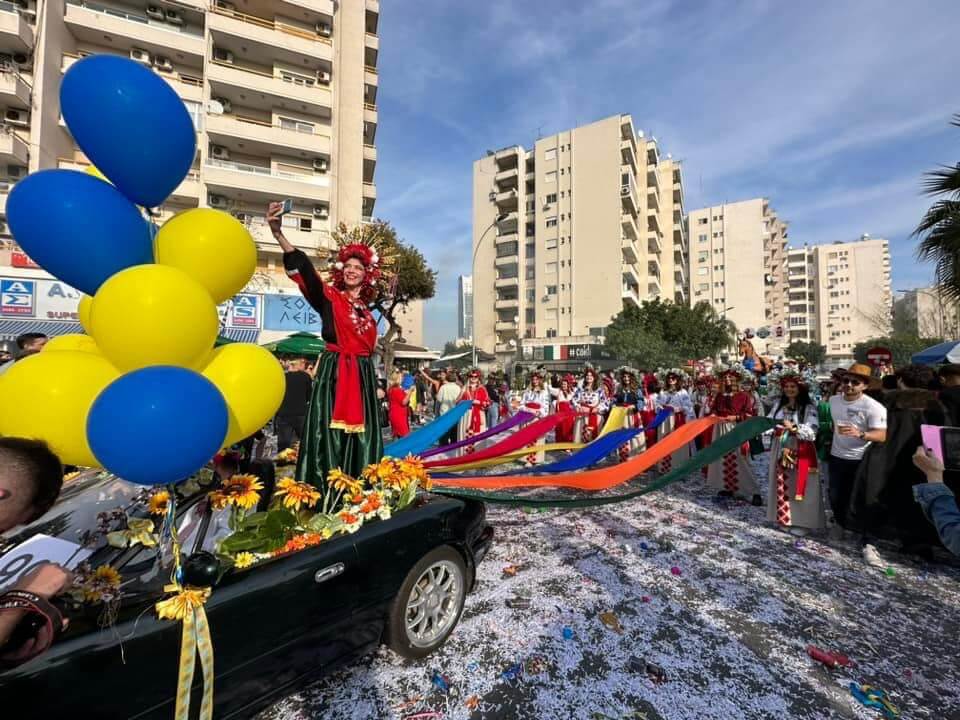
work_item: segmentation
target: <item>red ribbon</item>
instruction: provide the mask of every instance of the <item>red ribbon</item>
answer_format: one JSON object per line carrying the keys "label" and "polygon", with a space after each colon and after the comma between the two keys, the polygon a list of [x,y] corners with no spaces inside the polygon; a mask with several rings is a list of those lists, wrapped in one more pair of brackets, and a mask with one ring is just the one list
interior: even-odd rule
{"label": "red ribbon", "polygon": [[340,347],[328,342],[325,349],[338,354],[337,380],[336,384],[333,410],[330,425],[331,429],[339,429],[349,433],[362,433],[365,429],[365,420],[361,389],[359,362],[357,354],[343,351]]}

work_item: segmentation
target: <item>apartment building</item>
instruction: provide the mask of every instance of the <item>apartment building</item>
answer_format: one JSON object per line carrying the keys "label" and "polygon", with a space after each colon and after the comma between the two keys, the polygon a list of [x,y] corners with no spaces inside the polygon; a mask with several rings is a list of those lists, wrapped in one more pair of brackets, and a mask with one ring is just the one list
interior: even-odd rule
{"label": "apartment building", "polygon": [[859,341],[890,334],[892,327],[892,295],[890,281],[890,257],[888,240],[863,235],[859,240],[815,246],[815,263],[818,280],[817,306],[818,343],[826,346],[828,364],[838,365],[853,361],[853,348]]}
{"label": "apartment building", "polygon": [[893,323],[894,331],[910,334],[925,338],[933,338],[956,339],[960,338],[960,303],[946,296],[939,287],[935,286],[902,291],[899,297],[893,303]]}
{"label": "apartment building", "polygon": [[458,280],[457,313],[458,325],[458,332],[457,339],[468,342],[472,341],[473,329],[473,289],[472,276],[468,275],[459,275]]}
{"label": "apartment building", "polygon": [[[194,168],[159,210],[159,222],[184,209],[207,206],[227,210],[248,224],[259,248],[258,290],[288,287],[279,251],[264,223],[265,207],[269,200],[291,198],[294,210],[283,220],[292,243],[310,253],[329,243],[329,232],[340,220],[353,225],[373,216],[376,199],[375,185],[378,75],[379,0],[258,0],[106,1],[64,0],[36,4],[35,0],[0,1],[0,99],[4,118],[0,141],[0,214],[10,185],[29,171],[54,167],[83,169],[89,162],[75,145],[60,115],[58,95],[61,79],[71,64],[90,53],[118,54],[144,64],[165,79],[184,101],[198,132],[198,152]],[[13,245],[3,223],[0,238],[9,249]]]}
{"label": "apartment building", "polygon": [[657,140],[637,131],[630,115],[623,114],[538,139],[530,150],[517,145],[490,152],[473,164],[473,307],[477,346],[504,362],[529,355],[539,360],[569,356],[561,347],[600,345],[605,327],[627,302],[636,305],[651,298],[682,299],[686,298],[687,245],[681,164],[669,156],[662,158]]}
{"label": "apartment building", "polygon": [[817,301],[818,283],[816,253],[816,247],[804,246],[797,248],[788,248],[787,253],[787,284],[786,291],[787,319],[786,338],[788,342],[816,342],[818,337],[817,316]]}
{"label": "apartment building", "polygon": [[785,345],[787,238],[787,223],[780,219],[767,198],[756,198],[748,200],[693,210],[689,212],[690,252],[689,296],[691,303],[708,302],[715,308],[718,314],[734,322],[740,331],[768,328],[771,334],[754,342],[757,349],[765,353],[780,353]]}

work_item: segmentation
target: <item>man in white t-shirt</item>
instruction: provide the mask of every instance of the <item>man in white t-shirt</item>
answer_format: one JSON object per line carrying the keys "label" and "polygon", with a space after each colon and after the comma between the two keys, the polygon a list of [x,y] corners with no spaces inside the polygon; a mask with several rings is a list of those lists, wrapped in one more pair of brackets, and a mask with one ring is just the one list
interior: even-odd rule
{"label": "man in white t-shirt", "polygon": [[843,375],[840,382],[840,393],[829,400],[834,430],[829,466],[829,497],[835,521],[842,527],[847,527],[847,514],[857,469],[868,446],[874,442],[883,443],[886,439],[887,416],[886,407],[864,394],[871,379],[871,368],[862,364],[854,364]]}

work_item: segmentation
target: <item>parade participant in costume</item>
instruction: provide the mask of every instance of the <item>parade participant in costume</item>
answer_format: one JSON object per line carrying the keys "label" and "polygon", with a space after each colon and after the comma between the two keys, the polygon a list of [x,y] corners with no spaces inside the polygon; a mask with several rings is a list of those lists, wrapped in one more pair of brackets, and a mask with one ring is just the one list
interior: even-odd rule
{"label": "parade participant in costume", "polygon": [[579,442],[586,443],[590,442],[597,437],[601,426],[601,415],[607,408],[608,399],[593,366],[587,363],[581,381],[574,398],[574,402],[577,412],[581,414],[576,421],[574,433]]}
{"label": "parade participant in costume", "polygon": [[[643,427],[648,428],[652,424],[657,412],[657,399],[660,391],[660,387],[655,372],[650,372],[643,375],[644,379],[643,384],[644,397],[640,410],[641,423]],[[657,442],[658,436],[657,429],[646,429],[644,433],[645,444],[647,448],[651,447]]]}
{"label": "parade participant in costume", "polygon": [[306,299],[322,318],[321,333],[326,346],[320,356],[311,400],[307,411],[295,479],[325,488],[328,471],[337,468],[355,477],[369,464],[379,461],[383,453],[377,397],[377,383],[372,358],[377,339],[377,324],[368,307],[369,303],[389,287],[387,267],[395,261],[393,257],[382,257],[376,246],[375,226],[363,225],[350,231],[343,224],[332,234],[337,247],[329,252],[328,281],[322,278],[303,251],[296,249],[285,237],[282,230],[283,203],[274,202],[269,205],[267,216],[269,227],[284,252],[284,265],[288,275],[298,286]]}
{"label": "parade participant in costume", "polygon": [[[615,374],[612,370],[608,370],[603,373],[602,380],[603,388],[607,398],[613,398],[619,389]],[[617,376],[621,373],[617,372]]]}
{"label": "parade participant in costume", "polygon": [[[757,388],[757,382],[755,377],[748,377],[740,385],[741,391],[749,395],[754,405],[756,415],[763,415],[767,412],[763,404],[763,400]],[[762,437],[758,436],[750,439],[748,445],[751,459],[754,459],[765,452],[765,449]],[[795,367],[787,370],[796,374]]]}
{"label": "parade participant in costume", "polygon": [[[617,369],[617,374],[620,378],[620,384],[619,389],[613,397],[614,405],[628,408],[627,414],[624,419],[624,428],[643,428],[641,413],[644,406],[644,396],[638,382],[639,372],[633,368],[627,366],[623,366]],[[618,449],[618,455],[621,462],[626,461],[631,452],[642,452],[646,446],[644,434],[640,433],[635,438]]]}
{"label": "parade participant in costume", "polygon": [[[533,414],[539,419],[545,417],[551,413],[551,392],[544,384],[544,374],[542,370],[536,368],[530,375],[527,386],[521,397],[521,409]],[[526,456],[525,460],[529,465],[540,463],[544,460],[544,451],[539,451]],[[542,445],[545,439],[541,436],[537,441],[536,445]]]}
{"label": "parade participant in costume", "polygon": [[[689,393],[681,384],[686,374],[679,368],[658,370],[657,376],[662,388],[658,394],[655,403],[656,410],[670,409],[674,412],[657,429],[658,440],[662,439],[675,429],[683,425],[694,417],[694,409]],[[660,465],[660,473],[665,474],[681,463],[689,460],[692,456],[691,445],[687,444],[672,454],[664,458]]]}
{"label": "parade participant in costume", "polygon": [[778,422],[771,447],[768,475],[767,519],[797,534],[805,534],[807,530],[822,530],[825,526],[825,514],[819,477],[815,443],[818,427],[818,410],[816,402],[808,395],[809,380],[791,370],[771,372],[768,381],[779,386],[779,396],[768,416]]}
{"label": "parade participant in costume", "polygon": [[407,391],[402,388],[403,375],[399,370],[394,370],[389,377],[387,393],[389,423],[394,437],[398,439],[404,437],[410,433],[408,408],[411,396],[414,390],[412,386]]}
{"label": "parade participant in costume", "polygon": [[[487,430],[486,410],[492,404],[489,395],[486,389],[481,383],[482,378],[480,370],[474,367],[469,369],[466,373],[466,384],[460,396],[459,401],[472,401],[471,410],[459,420],[459,433],[460,439],[467,439]],[[468,454],[474,452],[476,448],[474,444],[470,444],[463,449],[463,454]]]}
{"label": "parade participant in costume", "polygon": [[556,427],[555,436],[557,442],[573,442],[575,418],[573,414],[574,407],[573,403],[576,390],[576,378],[569,373],[560,378],[559,387],[551,389],[551,394],[555,404],[555,412],[571,412],[570,417],[560,422]]}
{"label": "parade participant in costume", "polygon": [[[756,411],[751,395],[739,391],[739,383],[748,374],[739,366],[718,369],[720,387],[711,400],[709,414],[717,417],[722,421],[713,427],[714,440],[733,430],[737,423],[755,415]],[[708,467],[707,486],[717,489],[720,496],[731,497],[735,495],[748,499],[756,506],[761,506],[762,500],[749,461],[748,450],[745,443],[741,448],[728,454]]]}

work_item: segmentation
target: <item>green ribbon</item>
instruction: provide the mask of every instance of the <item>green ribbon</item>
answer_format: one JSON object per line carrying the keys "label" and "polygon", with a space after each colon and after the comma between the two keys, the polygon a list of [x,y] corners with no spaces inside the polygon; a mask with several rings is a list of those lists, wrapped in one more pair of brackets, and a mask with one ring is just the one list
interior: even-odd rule
{"label": "green ribbon", "polygon": [[642,489],[623,494],[586,498],[552,497],[528,497],[510,493],[485,492],[476,490],[445,488],[434,488],[433,493],[454,497],[510,506],[568,508],[593,507],[623,502],[661,489],[719,460],[729,453],[739,451],[740,446],[776,426],[777,422],[766,417],[755,417],[739,423],[731,431],[716,439],[706,448]]}

